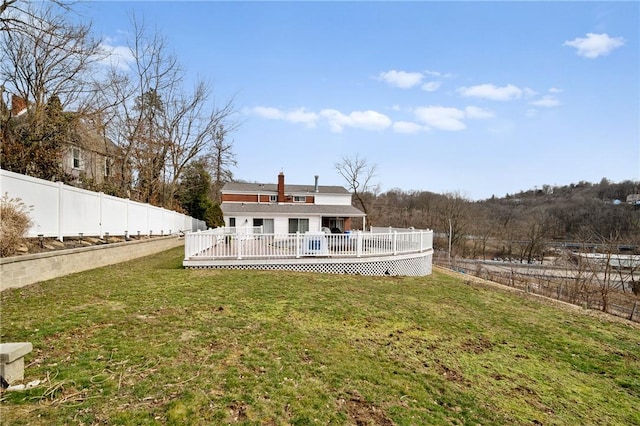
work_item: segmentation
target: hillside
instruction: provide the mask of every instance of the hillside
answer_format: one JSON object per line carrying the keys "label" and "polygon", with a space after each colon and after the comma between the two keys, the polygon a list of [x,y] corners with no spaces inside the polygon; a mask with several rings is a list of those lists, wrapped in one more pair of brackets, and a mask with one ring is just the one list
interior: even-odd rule
{"label": "hillside", "polygon": [[[483,257],[496,255],[512,257],[541,257],[545,250],[544,242],[556,240],[621,244],[640,246],[640,205],[626,203],[627,196],[637,194],[640,182],[631,180],[613,184],[604,178],[599,184],[584,182],[562,186],[544,185],[539,188],[480,201],[469,200],[459,193],[438,194],[427,191],[406,191],[395,189],[379,194],[367,194],[365,201],[369,205],[367,225],[405,227],[411,226],[421,229],[432,229],[439,235],[451,236],[453,253],[465,257]],[[518,247],[514,247],[514,242],[531,242],[532,246],[518,252]],[[487,253],[488,241],[498,241],[498,246],[492,248],[492,253]],[[446,248],[448,241],[437,241],[436,248]]]}
{"label": "hillside", "polygon": [[2,313],[2,341],[32,341],[35,350],[28,356],[25,381],[44,380],[41,385],[22,393],[3,393],[0,411],[2,424],[431,424],[529,425],[534,424],[639,424],[640,372],[640,334],[638,326],[572,307],[562,307],[518,293],[481,286],[439,273],[419,278],[397,278],[243,271],[183,270],[181,248],[150,257],[1,293]]}

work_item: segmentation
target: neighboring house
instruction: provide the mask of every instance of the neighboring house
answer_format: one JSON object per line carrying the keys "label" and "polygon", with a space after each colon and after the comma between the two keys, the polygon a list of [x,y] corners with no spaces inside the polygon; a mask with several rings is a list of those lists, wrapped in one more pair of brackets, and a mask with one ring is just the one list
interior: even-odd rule
{"label": "neighboring house", "polygon": [[640,205],[640,194],[631,194],[629,195],[628,195],[626,200],[628,204],[639,205]]}
{"label": "neighboring house", "polygon": [[318,186],[318,176],[315,176],[315,185],[285,185],[285,175],[281,172],[278,176],[278,184],[243,183],[233,182],[226,183],[222,189],[222,199],[221,208],[224,215],[225,226],[233,228],[262,227],[262,232],[279,234],[311,231],[318,232],[326,228],[338,232],[351,231],[353,218],[362,218],[364,224],[365,213],[352,206],[351,194],[342,186]]}
{"label": "neighboring house", "polygon": [[[117,176],[116,171],[122,163],[122,156],[120,148],[109,139],[99,133],[96,125],[89,120],[80,119],[77,124],[73,137],[64,142],[62,150],[62,169],[69,176],[73,178],[72,185],[79,186],[90,181],[93,185],[99,185],[105,182],[109,177]],[[18,118],[23,116],[29,111],[29,104],[22,98],[13,94],[12,101],[11,116]]]}
{"label": "neighboring house", "polygon": [[67,144],[63,151],[63,155],[62,164],[64,172],[76,179],[76,183],[80,183],[82,178],[88,180],[97,185],[101,184],[108,178],[116,175],[116,167],[121,159],[120,149],[109,139],[100,135],[93,125],[83,121],[78,126],[76,142]]}

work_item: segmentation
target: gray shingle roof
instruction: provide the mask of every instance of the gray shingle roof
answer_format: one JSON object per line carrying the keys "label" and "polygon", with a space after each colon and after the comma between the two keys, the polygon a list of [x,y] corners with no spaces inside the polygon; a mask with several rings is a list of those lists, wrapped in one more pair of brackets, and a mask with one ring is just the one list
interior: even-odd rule
{"label": "gray shingle roof", "polygon": [[301,204],[251,203],[222,203],[221,208],[224,215],[235,214],[272,214],[276,215],[280,214],[284,215],[299,214],[321,215],[330,216],[364,217],[365,213],[354,207],[349,205],[325,205]]}
{"label": "gray shingle roof", "polygon": [[[263,193],[271,192],[277,195],[277,184],[246,183],[234,182],[228,182],[223,186],[222,191],[223,193],[230,192],[238,192]],[[295,185],[285,184],[285,193],[315,193],[315,185]],[[341,186],[326,186],[318,185],[318,193],[325,194],[349,194],[348,190]]]}

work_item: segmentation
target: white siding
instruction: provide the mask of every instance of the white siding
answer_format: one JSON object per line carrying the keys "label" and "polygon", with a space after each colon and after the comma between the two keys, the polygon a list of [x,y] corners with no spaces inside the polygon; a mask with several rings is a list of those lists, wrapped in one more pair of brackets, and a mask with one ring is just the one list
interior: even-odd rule
{"label": "white siding", "polygon": [[277,215],[243,216],[236,216],[230,215],[225,217],[225,226],[230,227],[229,219],[235,217],[235,228],[240,229],[244,228],[251,229],[253,228],[253,221],[254,217],[264,219],[274,219],[274,234],[280,234],[289,233],[289,218],[300,218],[309,220],[309,231],[316,232],[321,230],[321,217],[317,216],[301,215],[284,216],[280,215],[276,216]]}
{"label": "white siding", "polygon": [[351,201],[352,199],[351,194],[340,195],[332,194],[325,195],[321,194],[315,194],[315,205],[351,205]]}

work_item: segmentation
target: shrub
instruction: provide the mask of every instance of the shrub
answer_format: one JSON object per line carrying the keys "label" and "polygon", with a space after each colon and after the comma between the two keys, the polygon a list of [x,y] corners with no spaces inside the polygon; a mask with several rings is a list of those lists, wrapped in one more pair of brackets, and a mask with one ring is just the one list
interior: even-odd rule
{"label": "shrub", "polygon": [[5,257],[13,255],[24,240],[26,234],[32,225],[32,221],[28,213],[32,210],[32,206],[28,206],[19,198],[10,198],[6,192],[0,199],[0,257]]}

